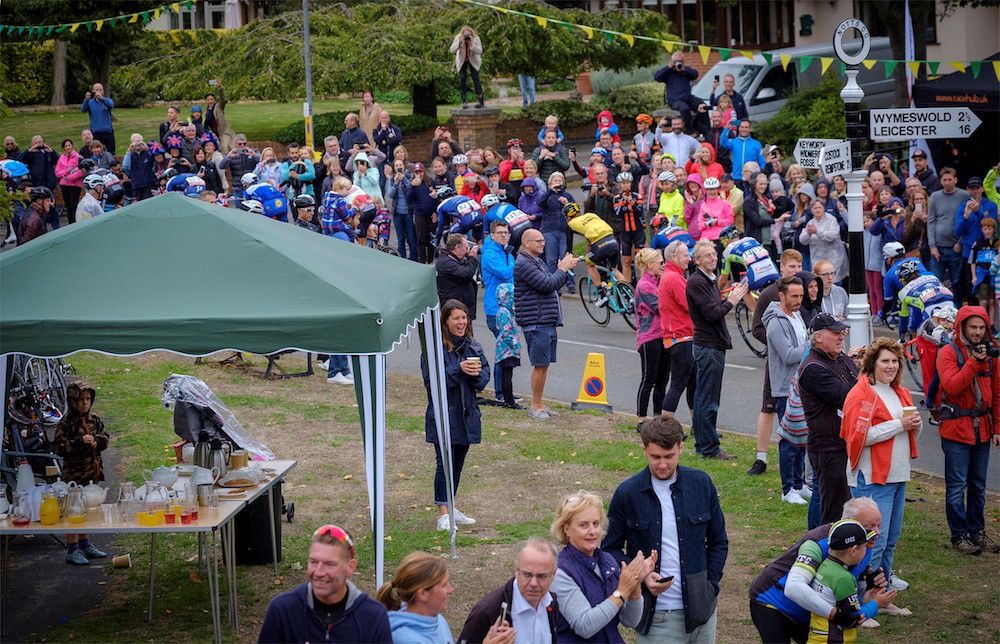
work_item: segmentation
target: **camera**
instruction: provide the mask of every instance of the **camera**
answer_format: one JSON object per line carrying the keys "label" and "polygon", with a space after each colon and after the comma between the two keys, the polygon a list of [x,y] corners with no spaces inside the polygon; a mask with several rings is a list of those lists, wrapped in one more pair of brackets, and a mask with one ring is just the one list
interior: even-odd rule
{"label": "camera", "polygon": [[469,41],[471,41],[471,36],[467,34],[464,36],[464,40],[468,42]]}
{"label": "camera", "polygon": [[974,346],[974,352],[978,353],[981,352],[986,352],[987,357],[994,358],[1000,357],[1000,349],[990,343],[983,342]]}
{"label": "camera", "polygon": [[592,184],[588,182],[584,182],[581,186],[581,190],[588,192],[592,189]]}
{"label": "camera", "polygon": [[684,68],[684,64],[682,61],[678,61],[674,63],[674,68],[679,71],[683,69]]}

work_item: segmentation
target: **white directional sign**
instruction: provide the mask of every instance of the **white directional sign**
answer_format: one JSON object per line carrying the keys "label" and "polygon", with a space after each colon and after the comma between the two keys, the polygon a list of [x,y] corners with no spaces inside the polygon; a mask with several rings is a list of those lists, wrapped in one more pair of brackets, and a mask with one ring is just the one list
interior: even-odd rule
{"label": "white directional sign", "polygon": [[799,139],[797,142],[792,154],[799,164],[805,168],[814,169],[818,169],[820,152],[824,146],[841,142],[837,139]]}
{"label": "white directional sign", "polygon": [[819,169],[825,178],[830,178],[842,175],[851,171],[851,146],[849,141],[832,144],[822,148],[819,159]]}
{"label": "white directional sign", "polygon": [[936,108],[871,109],[870,113],[870,138],[875,142],[904,141],[920,138],[926,139],[967,138],[977,129],[982,121],[967,107],[951,108]]}

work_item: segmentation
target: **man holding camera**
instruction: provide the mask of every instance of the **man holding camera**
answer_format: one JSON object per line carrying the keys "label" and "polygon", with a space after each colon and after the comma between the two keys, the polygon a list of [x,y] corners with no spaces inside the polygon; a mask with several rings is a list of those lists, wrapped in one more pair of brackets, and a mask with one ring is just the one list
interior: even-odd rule
{"label": "man holding camera", "polygon": [[342,132],[339,139],[341,150],[349,151],[350,156],[364,150],[367,151],[369,144],[368,135],[361,129],[358,115],[354,113],[348,113],[344,119],[345,128]]}
{"label": "man holding camera", "polygon": [[699,73],[695,69],[684,65],[683,52],[677,51],[671,55],[670,63],[656,72],[654,76],[654,80],[665,84],[664,102],[672,108],[678,110],[683,120],[685,130],[690,130],[692,123],[692,110],[699,101],[691,95],[691,83],[697,79]]}
{"label": "man holding camera", "polygon": [[979,555],[983,552],[1000,553],[1000,546],[985,533],[985,493],[990,445],[1000,447],[1000,370],[1000,352],[989,337],[990,325],[986,310],[978,306],[962,306],[955,319],[956,337],[938,351],[936,366],[940,387],[937,405],[939,412],[939,432],[945,457],[946,513],[953,548],[964,554]]}
{"label": "man holding camera", "polygon": [[115,154],[115,139],[113,130],[111,110],[114,106],[114,102],[104,94],[104,86],[100,83],[94,83],[91,91],[86,92],[84,100],[79,111],[88,113],[90,122],[90,129],[96,139],[102,142],[107,150]]}

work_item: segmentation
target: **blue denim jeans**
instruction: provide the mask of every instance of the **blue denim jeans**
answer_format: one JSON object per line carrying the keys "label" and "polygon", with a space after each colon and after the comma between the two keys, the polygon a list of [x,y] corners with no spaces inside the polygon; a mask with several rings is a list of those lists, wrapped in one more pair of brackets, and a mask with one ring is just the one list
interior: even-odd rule
{"label": "blue denim jeans", "polygon": [[339,373],[349,377],[350,373],[349,358],[345,355],[330,355],[328,361],[328,378],[333,377]]}
{"label": "blue denim jeans", "polygon": [[960,282],[962,263],[962,258],[961,254],[954,251],[952,247],[947,247],[937,246],[940,256],[940,260],[931,257],[929,269],[944,283],[950,281],[948,284],[954,293]]}
{"label": "blue denim jeans", "polygon": [[720,451],[720,443],[716,426],[721,394],[724,369],[725,351],[692,343],[693,355],[697,375],[694,397],[694,408],[692,414],[692,429],[695,439],[695,447],[698,454],[707,457],[713,456]]}
{"label": "blue denim jeans", "polygon": [[535,77],[524,74],[518,74],[518,78],[522,100],[522,106],[534,105],[536,96],[535,87]]}
{"label": "blue denim jeans", "polygon": [[807,512],[807,529],[811,530],[821,525],[822,509],[821,503],[822,493],[820,479],[816,474],[815,466],[813,466],[813,473],[811,489],[812,495],[809,501]]}
{"label": "blue denim jeans", "polygon": [[397,238],[397,252],[401,258],[407,258],[413,261],[417,261],[417,238],[416,231],[412,216],[408,213],[399,213],[393,215],[393,225],[395,229]]}
{"label": "blue denim jeans", "polygon": [[[434,443],[436,458],[436,467],[434,481],[434,496],[436,505],[447,505],[447,490],[441,451],[438,445]],[[453,479],[453,494],[457,495],[458,488],[465,460],[470,446],[466,444],[451,444]]]}
{"label": "blue denim jeans", "polygon": [[986,498],[985,493],[989,456],[991,447],[989,442],[978,445],[969,445],[942,438],[942,449],[945,459],[946,507],[946,517],[951,533],[952,541],[984,530],[985,524],[984,510]]}
{"label": "blue denim jeans", "polygon": [[[500,400],[502,395],[501,388],[501,377],[502,369],[499,364],[499,361],[494,360],[493,369],[493,380],[496,399]],[[488,328],[493,334],[496,339],[498,336],[498,330],[496,326],[496,315],[486,315],[486,321]]]}
{"label": "blue denim jeans", "polygon": [[878,505],[882,518],[879,536],[872,551],[871,568],[876,571],[881,567],[885,572],[887,578],[892,574],[894,552],[902,529],[906,483],[866,484],[863,472],[858,472],[857,486],[851,489],[852,498],[869,497]]}

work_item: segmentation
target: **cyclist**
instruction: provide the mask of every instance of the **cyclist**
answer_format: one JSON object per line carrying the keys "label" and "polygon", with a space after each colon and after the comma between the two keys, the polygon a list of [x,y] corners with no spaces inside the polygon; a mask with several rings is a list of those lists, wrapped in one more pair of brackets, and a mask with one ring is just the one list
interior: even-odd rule
{"label": "cyclist", "polygon": [[483,210],[480,204],[470,197],[462,195],[455,195],[454,190],[449,186],[442,186],[437,191],[437,197],[443,201],[436,208],[437,218],[437,227],[432,245],[437,246],[446,232],[451,233],[465,234],[472,230],[473,239],[478,242],[482,240],[483,218]]}
{"label": "cyclist", "polygon": [[619,280],[623,279],[621,272],[617,268],[619,260],[619,245],[613,230],[609,224],[593,213],[582,214],[579,204],[571,202],[564,206],[563,213],[571,230],[584,236],[588,243],[588,252],[584,259],[592,282],[599,285],[599,291],[605,295],[603,282],[595,265],[600,265],[613,272]]}
{"label": "cyclist", "polygon": [[263,206],[259,201],[250,199],[240,201],[238,208],[252,214],[257,214],[264,215],[264,210]]}
{"label": "cyclist", "polygon": [[103,177],[97,174],[90,174],[83,178],[83,186],[86,191],[83,197],[80,201],[77,207],[77,221],[84,221],[100,215],[104,213],[103,200],[105,189],[105,183]]}
{"label": "cyclist", "polygon": [[912,335],[916,335],[925,319],[925,312],[935,305],[948,304],[954,305],[954,299],[951,290],[944,286],[936,276],[931,274],[923,274],[919,272],[919,267],[910,262],[904,262],[900,267],[897,276],[904,286],[898,291],[899,305],[899,336],[902,340],[908,330]]}
{"label": "cyclist", "polygon": [[527,214],[503,200],[498,195],[492,194],[484,195],[481,205],[484,211],[484,228],[489,229],[493,221],[501,220],[506,223],[510,232],[510,243],[512,247],[512,252],[516,257],[523,232],[533,227]]}
{"label": "cyclist", "polygon": [[185,190],[184,191],[185,196],[196,198],[206,189],[206,184],[203,178],[195,175],[187,178]]}
{"label": "cyclist", "polygon": [[241,182],[244,188],[245,198],[258,201],[262,204],[264,215],[272,219],[287,223],[287,201],[285,195],[277,188],[267,182],[261,182],[255,173],[250,172],[244,174],[241,178]]}
{"label": "cyclist", "polygon": [[105,171],[103,177],[105,185],[104,198],[104,208],[105,212],[110,212],[117,208],[121,207],[126,195],[126,190],[120,178],[110,171]]}
{"label": "cyclist", "polygon": [[696,242],[684,228],[668,223],[664,223],[652,236],[650,242],[650,247],[662,251],[673,241],[680,241],[684,242],[688,249],[689,253],[692,251]]}
{"label": "cyclist", "polygon": [[719,274],[719,288],[726,288],[730,282],[745,280],[750,289],[744,297],[744,302],[751,312],[755,311],[756,301],[751,292],[758,292],[779,279],[780,274],[768,252],[757,240],[751,237],[744,237],[742,231],[733,224],[722,230],[718,239],[724,248],[723,255],[723,266]]}
{"label": "cyclist", "polygon": [[616,178],[617,190],[613,196],[612,205],[615,219],[621,223],[621,231],[619,235],[619,243],[624,277],[627,282],[632,283],[632,254],[645,246],[645,233],[637,193],[632,191],[633,177],[632,172],[626,171],[618,174]]}
{"label": "cyclist", "polygon": [[165,188],[165,192],[185,192],[187,188],[187,179],[196,176],[192,173],[178,173],[175,168],[171,168],[163,175],[168,179]]}
{"label": "cyclist", "polygon": [[306,194],[300,194],[293,201],[296,215],[295,224],[300,227],[304,228],[313,232],[321,231],[314,221],[315,217],[315,199],[312,195]]}

